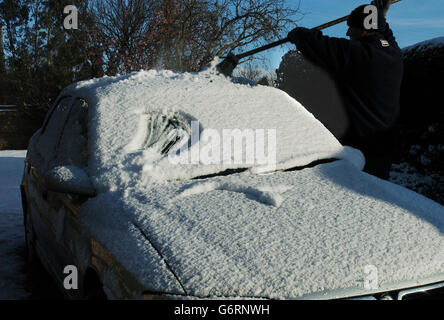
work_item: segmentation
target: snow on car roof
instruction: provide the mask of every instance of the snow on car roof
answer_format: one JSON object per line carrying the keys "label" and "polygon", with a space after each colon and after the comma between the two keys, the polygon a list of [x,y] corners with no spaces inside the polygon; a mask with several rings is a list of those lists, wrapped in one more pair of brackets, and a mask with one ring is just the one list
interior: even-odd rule
{"label": "snow on car roof", "polygon": [[[164,70],[153,70],[136,72],[126,76],[108,77],[80,82],[72,85],[65,89],[62,95],[80,96],[88,100],[90,107],[90,120],[92,131],[89,138],[89,152],[93,155],[89,170],[97,187],[109,188],[129,186],[138,183],[144,184],[175,179],[187,179],[198,176],[213,174],[229,169],[244,167],[258,170],[257,163],[203,163],[202,159],[188,163],[171,164],[171,159],[157,150],[144,147],[144,140],[154,122],[152,113],[167,117],[176,114],[181,114],[190,122],[197,121],[201,132],[210,129],[222,136],[225,129],[253,130],[256,134],[264,133],[266,146],[263,150],[273,151],[270,135],[275,129],[276,150],[276,170],[305,165],[317,160],[330,158],[347,159],[362,169],[364,161],[359,151],[344,148],[331,133],[300,104],[284,92],[275,88],[256,85],[238,78],[232,79],[216,73],[214,61],[211,67],[199,73],[176,73]],[[207,146],[201,135],[200,144],[194,144],[188,149],[191,155],[195,151],[200,152]],[[245,143],[232,147],[245,149]],[[246,150],[242,150],[244,159]]]}

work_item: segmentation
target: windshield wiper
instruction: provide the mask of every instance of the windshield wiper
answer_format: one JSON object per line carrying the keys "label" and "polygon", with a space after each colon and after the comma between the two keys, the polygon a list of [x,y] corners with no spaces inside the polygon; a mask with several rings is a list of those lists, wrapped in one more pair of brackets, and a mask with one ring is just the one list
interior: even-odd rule
{"label": "windshield wiper", "polygon": [[296,171],[308,168],[311,168],[321,164],[324,164],[333,162],[340,159],[332,158],[327,158],[329,159],[325,159],[317,160],[312,162],[307,165],[295,167],[283,170],[280,171],[284,172],[287,172]]}
{"label": "windshield wiper", "polygon": [[[241,173],[246,171],[250,169],[251,168],[239,168],[235,169],[230,169],[212,174],[204,175],[195,177],[190,180],[193,180],[204,179],[216,177],[221,176],[226,176],[238,173]],[[290,168],[289,169],[279,170],[273,171],[276,172],[287,172],[303,170],[303,169],[310,168],[317,166],[317,165],[329,163],[339,160],[339,159],[334,158],[331,158],[327,159],[317,160],[312,162],[307,165]],[[271,173],[273,172],[268,172]]]}
{"label": "windshield wiper", "polygon": [[203,179],[211,178],[219,176],[227,176],[233,174],[244,172],[250,169],[251,168],[238,168],[236,169],[227,169],[227,170],[212,174],[204,175],[192,178],[192,180]]}

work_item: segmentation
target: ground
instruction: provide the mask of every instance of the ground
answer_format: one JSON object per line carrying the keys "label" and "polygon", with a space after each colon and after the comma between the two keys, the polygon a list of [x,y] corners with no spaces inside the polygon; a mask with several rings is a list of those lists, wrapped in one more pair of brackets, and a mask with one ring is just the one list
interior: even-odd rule
{"label": "ground", "polygon": [[26,264],[25,259],[25,243],[22,211],[19,188],[21,178],[23,170],[23,162],[26,151],[0,151],[0,176],[1,178],[0,189],[0,300],[9,299],[59,299],[61,296],[49,276],[39,264],[33,268]]}

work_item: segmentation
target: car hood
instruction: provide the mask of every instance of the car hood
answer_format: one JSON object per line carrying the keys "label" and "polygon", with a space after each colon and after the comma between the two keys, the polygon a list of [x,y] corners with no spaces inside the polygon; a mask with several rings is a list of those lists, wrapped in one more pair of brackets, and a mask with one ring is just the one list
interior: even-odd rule
{"label": "car hood", "polygon": [[[186,294],[201,297],[259,297],[274,298],[337,297],[362,294],[410,283],[420,285],[422,279],[435,278],[444,273],[444,211],[441,205],[404,188],[363,173],[345,161],[336,161],[299,171],[281,172],[266,175],[240,174],[188,182],[175,182],[147,189],[127,190],[120,198],[123,212],[118,213],[120,219],[127,217],[144,235],[163,258]],[[114,240],[114,252],[129,251]],[[115,218],[106,211],[107,220]],[[371,290],[366,290],[366,284],[372,284]],[[97,209],[94,215],[99,215],[101,210]]]}

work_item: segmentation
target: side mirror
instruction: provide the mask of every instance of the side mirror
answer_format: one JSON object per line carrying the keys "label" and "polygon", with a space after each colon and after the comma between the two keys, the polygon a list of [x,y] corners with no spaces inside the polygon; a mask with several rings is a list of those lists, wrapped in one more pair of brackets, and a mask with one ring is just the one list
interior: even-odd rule
{"label": "side mirror", "polygon": [[44,176],[44,183],[47,189],[51,191],[65,193],[72,193],[80,195],[93,196],[95,195],[95,191],[93,186],[88,175],[84,169],[74,166],[59,166],[53,168],[47,172]]}

